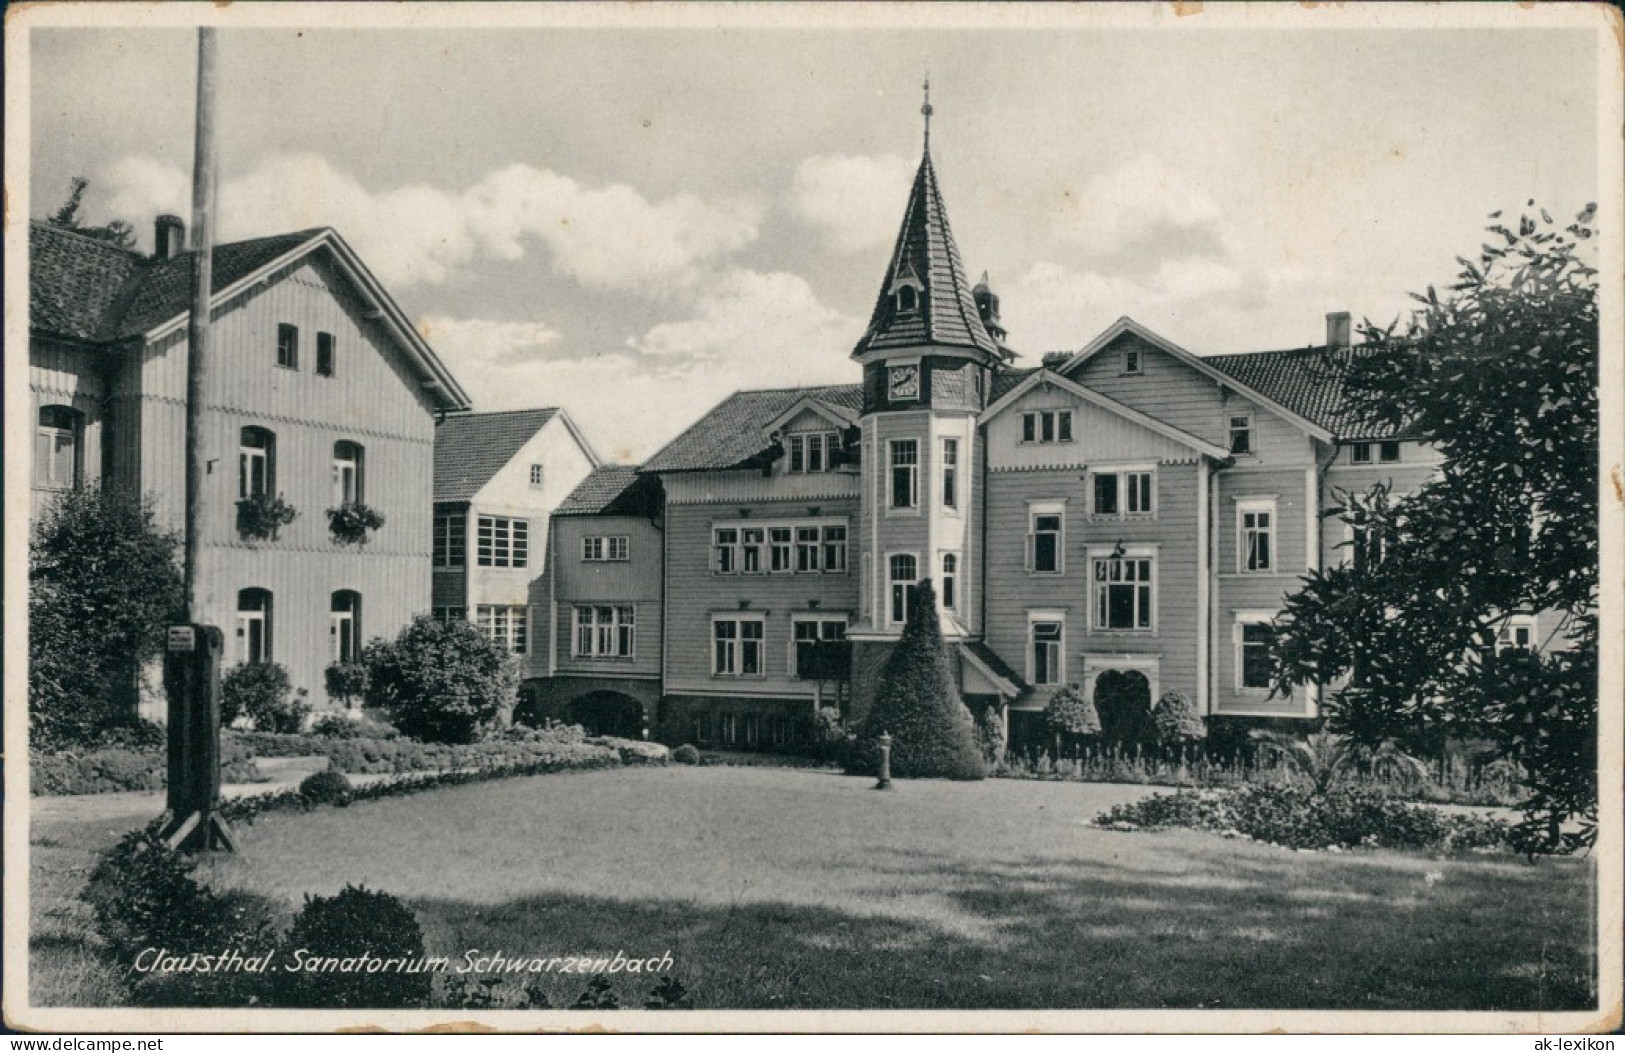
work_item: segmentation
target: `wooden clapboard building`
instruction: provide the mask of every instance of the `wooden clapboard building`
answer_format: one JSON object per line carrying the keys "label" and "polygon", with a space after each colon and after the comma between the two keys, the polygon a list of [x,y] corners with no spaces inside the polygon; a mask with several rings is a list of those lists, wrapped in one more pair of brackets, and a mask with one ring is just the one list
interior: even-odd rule
{"label": "wooden clapboard building", "polygon": [[[639,550],[661,543],[661,637],[650,638],[648,581],[638,584],[637,663],[646,678],[659,660],[659,703],[647,681],[636,692],[658,734],[670,740],[757,748],[787,742],[819,705],[838,704],[850,719],[866,712],[915,585],[930,578],[940,601],[939,617],[963,695],[974,708],[999,712],[1016,741],[1043,739],[1041,710],[1062,686],[1075,683],[1094,697],[1110,732],[1132,737],[1162,693],[1181,691],[1208,717],[1294,720],[1318,715],[1319,688],[1272,697],[1266,677],[1269,624],[1306,572],[1349,557],[1351,537],[1329,511],[1339,491],[1385,482],[1402,494],[1433,475],[1440,458],[1416,437],[1354,418],[1343,394],[1345,372],[1360,348],[1351,345],[1348,314],[1328,315],[1325,341],[1292,350],[1199,356],[1125,316],[1072,352],[1018,367],[988,278],[968,282],[928,147],[920,163],[868,325],[851,352],[858,372],[851,385],[740,391],[714,408],[640,467],[661,509]],[[618,606],[620,583],[600,576],[590,595],[554,596],[554,646],[561,655],[586,636],[566,608]],[[1509,626],[1508,646],[1537,646],[1555,628],[1527,614]],[[583,655],[555,662],[555,677]]]}
{"label": "wooden clapboard building", "polygon": [[[469,396],[338,232],[324,228],[219,245],[213,264],[213,340],[204,419],[207,518],[201,552],[202,620],[226,631],[228,663],[278,661],[315,704],[325,703],[324,669],[354,656],[365,639],[393,633],[430,606],[431,496],[436,421],[469,406]],[[137,491],[153,500],[160,525],[179,533],[184,525],[186,371],[192,265],[180,219],[159,217],[155,253],[150,257],[44,223],[30,224],[30,394],[36,431],[30,490],[36,514],[60,490],[106,482]],[[333,527],[328,511],[381,514],[384,524],[356,535]],[[147,716],[163,715],[157,697],[148,691],[142,705]]]}

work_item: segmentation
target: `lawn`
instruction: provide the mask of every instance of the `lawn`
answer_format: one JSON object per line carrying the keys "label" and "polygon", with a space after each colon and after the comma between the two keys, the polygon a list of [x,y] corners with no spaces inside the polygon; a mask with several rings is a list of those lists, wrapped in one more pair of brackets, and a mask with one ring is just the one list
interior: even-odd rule
{"label": "lawn", "polygon": [[[697,1006],[708,1008],[1140,1008],[1161,1007],[1556,1010],[1592,1004],[1593,865],[1588,860],[1549,860],[1533,866],[1505,856],[1438,859],[1390,852],[1300,853],[1193,832],[1120,833],[1085,825],[1100,809],[1145,795],[1143,787],[999,780],[970,784],[900,781],[891,793],[873,792],[869,781],[820,772],[675,766],[504,780],[336,809],[267,815],[242,831],[243,855],[214,859],[203,871],[212,885],[246,887],[296,909],[306,893],[330,894],[350,882],[396,893],[418,913],[430,954],[578,955],[670,956]],[[554,975],[542,981],[554,1005],[569,1004],[585,985],[580,978]],[[640,1003],[655,979],[622,975],[615,986],[624,1003]],[[57,1001],[36,977],[36,999]]]}

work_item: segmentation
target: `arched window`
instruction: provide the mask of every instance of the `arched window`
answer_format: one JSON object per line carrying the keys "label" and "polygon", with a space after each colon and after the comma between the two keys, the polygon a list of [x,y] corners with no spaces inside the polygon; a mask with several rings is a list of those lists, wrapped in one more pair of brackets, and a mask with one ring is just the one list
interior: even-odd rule
{"label": "arched window", "polygon": [[941,560],[941,602],[943,607],[948,610],[953,610],[956,606],[956,590],[958,574],[958,556],[954,553],[944,553]]}
{"label": "arched window", "polygon": [[63,490],[77,488],[81,481],[81,442],[83,415],[69,407],[53,405],[40,408],[38,416],[35,445],[33,485],[38,488]]}
{"label": "arched window", "polygon": [[330,624],[331,658],[335,663],[351,663],[359,660],[362,636],[362,598],[358,592],[351,590],[341,590],[332,593],[330,607]]}
{"label": "arched window", "polygon": [[267,429],[251,426],[242,428],[240,436],[239,477],[239,499],[273,495],[275,486],[275,435]]}
{"label": "arched window", "polygon": [[348,441],[341,441],[334,444],[333,453],[333,498],[336,506],[363,502],[364,450],[360,444]]}
{"label": "arched window", "polygon": [[273,618],[273,601],[271,591],[260,588],[241,589],[238,594],[236,625],[237,655],[240,662],[251,664],[272,661]]}

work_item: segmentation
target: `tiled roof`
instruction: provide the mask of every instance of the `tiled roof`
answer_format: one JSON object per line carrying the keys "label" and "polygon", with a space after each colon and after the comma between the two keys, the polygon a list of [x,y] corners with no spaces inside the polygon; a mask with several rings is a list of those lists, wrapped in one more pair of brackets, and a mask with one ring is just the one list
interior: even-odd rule
{"label": "tiled roof", "polygon": [[[982,322],[951,231],[930,155],[925,153],[916,175],[890,266],[886,272],[868,329],[855,347],[854,356],[878,349],[909,347],[928,343],[977,348],[994,355],[999,349]],[[897,277],[910,274],[925,285],[918,310],[900,315],[892,291]]]}
{"label": "tiled roof", "polygon": [[737,392],[725,400],[654,455],[643,467],[644,472],[711,470],[737,467],[768,448],[764,428],[802,398],[811,398],[834,407],[857,411],[862,405],[862,385],[846,385]]}
{"label": "tiled roof", "polygon": [[[138,335],[189,310],[192,290],[191,252],[160,261],[37,220],[30,223],[30,324],[33,329],[92,343]],[[218,245],[213,252],[212,290],[218,292],[319,234],[318,229]]]}
{"label": "tiled roof", "polygon": [[140,270],[144,259],[138,253],[46,223],[36,221],[30,223],[30,328],[76,340],[94,342],[101,340],[125,287]]}
{"label": "tiled roof", "polygon": [[652,487],[656,482],[652,477],[640,475],[638,466],[620,465],[603,465],[593,470],[555,509],[555,515],[619,515],[638,514],[645,509],[643,491]]}
{"label": "tiled roof", "polygon": [[988,402],[990,406],[1006,395],[1029,376],[1038,371],[1038,367],[1016,369],[1008,368],[998,370],[994,375],[990,388]]}
{"label": "tiled roof", "polygon": [[[192,252],[185,252],[164,260],[150,261],[117,321],[116,336],[138,335],[164,323],[189,310],[192,296]],[[211,279],[212,293],[217,293],[322,233],[320,228],[217,245],[213,250]]]}
{"label": "tiled roof", "polygon": [[1344,394],[1344,386],[1349,367],[1359,353],[1359,348],[1338,350],[1327,347],[1310,347],[1292,350],[1204,356],[1203,361],[1227,374],[1289,410],[1326,429],[1342,440],[1395,438],[1402,430],[1362,420],[1351,408]]}
{"label": "tiled roof", "polygon": [[1025,692],[1028,686],[1020,675],[1013,670],[995,651],[982,641],[971,641],[962,645],[995,674],[1007,680],[1021,692]]}
{"label": "tiled roof", "polygon": [[467,414],[448,417],[436,427],[434,457],[434,501],[469,500],[518,453],[521,447],[555,416],[558,409],[550,407],[526,410]]}

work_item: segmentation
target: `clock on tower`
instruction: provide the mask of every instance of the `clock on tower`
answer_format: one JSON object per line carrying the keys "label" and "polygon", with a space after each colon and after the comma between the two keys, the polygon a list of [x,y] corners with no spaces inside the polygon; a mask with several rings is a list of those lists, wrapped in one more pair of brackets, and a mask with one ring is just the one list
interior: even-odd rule
{"label": "clock on tower", "polygon": [[918,399],[919,395],[919,366],[914,364],[891,366],[889,372],[888,391],[890,400]]}

